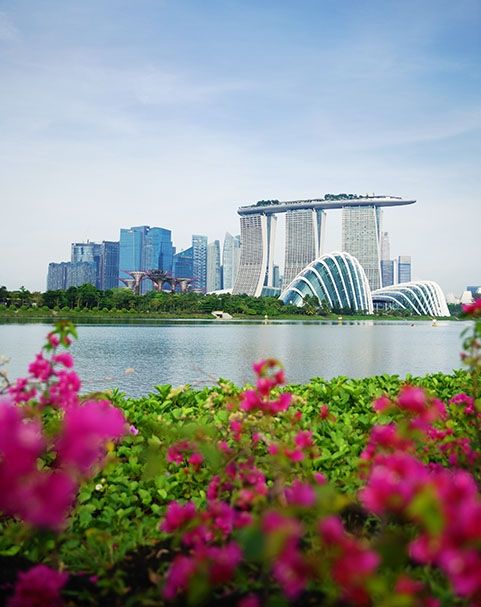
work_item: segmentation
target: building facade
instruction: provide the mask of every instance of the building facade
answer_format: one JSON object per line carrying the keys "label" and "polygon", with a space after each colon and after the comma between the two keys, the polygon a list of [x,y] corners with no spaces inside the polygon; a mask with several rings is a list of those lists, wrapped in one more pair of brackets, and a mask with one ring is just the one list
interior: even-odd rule
{"label": "building facade", "polygon": [[371,290],[379,289],[381,285],[380,238],[381,208],[374,206],[350,206],[342,209],[342,249],[357,259],[365,271]]}
{"label": "building facade", "polygon": [[303,209],[299,210],[290,210],[286,212],[285,260],[284,267],[284,280],[286,284],[290,283],[296,275],[312,261],[322,254],[325,228],[325,212],[319,209]]}
{"label": "building facade", "polygon": [[403,283],[397,284],[377,290],[372,293],[372,297],[375,309],[382,309],[391,308],[399,310],[404,310],[412,314],[439,317],[446,317],[450,316],[445,297],[439,285],[433,281],[414,281],[416,282]]}
{"label": "building facade", "polygon": [[207,235],[192,235],[193,268],[193,290],[198,292],[205,293],[207,288]]}
{"label": "building facade", "polygon": [[239,266],[240,254],[240,236],[233,236],[227,232],[224,239],[222,255],[222,289],[233,289]]}
{"label": "building facade", "polygon": [[100,256],[98,272],[98,278],[99,288],[102,290],[108,290],[118,286],[119,274],[119,241],[102,241],[100,248]]}
{"label": "building facade", "polygon": [[208,244],[207,249],[207,265],[206,288],[207,293],[219,290],[222,288],[221,277],[221,270],[220,241],[216,240],[213,242]]}
{"label": "building facade", "polygon": [[273,265],[275,242],[275,230],[278,218],[272,214],[259,214],[242,215],[240,219],[241,227],[241,243],[239,268],[233,290],[234,295],[243,293],[257,297],[261,295],[264,286],[271,287],[273,282]]}
{"label": "building facade", "polygon": [[406,283],[411,281],[412,272],[411,271],[411,256],[398,256],[398,278],[397,283]]}
{"label": "building facade", "polygon": [[173,276],[177,278],[193,278],[193,249],[194,248],[190,247],[185,250],[175,254],[173,260]]}

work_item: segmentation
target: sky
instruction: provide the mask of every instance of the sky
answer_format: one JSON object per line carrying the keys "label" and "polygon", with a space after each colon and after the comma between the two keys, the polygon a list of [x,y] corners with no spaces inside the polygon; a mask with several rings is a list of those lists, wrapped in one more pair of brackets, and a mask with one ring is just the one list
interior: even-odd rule
{"label": "sky", "polygon": [[[417,199],[417,204],[384,211],[384,227],[390,234],[392,256],[412,255],[413,278],[437,280],[445,292],[459,293],[468,285],[481,285],[481,0],[142,0],[0,0],[0,286],[45,291],[48,262],[69,260],[71,242],[117,240],[120,228],[141,224],[171,228],[177,251],[189,246],[193,232],[222,240],[226,231],[239,234],[238,206],[262,199],[301,199],[339,192],[388,194]],[[340,249],[340,212],[328,214],[327,250]]]}

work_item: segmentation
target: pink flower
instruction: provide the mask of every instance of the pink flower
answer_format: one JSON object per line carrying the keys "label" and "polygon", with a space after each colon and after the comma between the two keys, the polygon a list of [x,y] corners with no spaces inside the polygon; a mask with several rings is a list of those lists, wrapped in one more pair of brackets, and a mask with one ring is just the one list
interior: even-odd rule
{"label": "pink flower", "polygon": [[319,414],[321,419],[327,419],[329,416],[329,408],[326,404],[322,404],[320,408],[320,410]]}
{"label": "pink flower", "polygon": [[416,414],[421,414],[425,411],[426,405],[426,396],[423,389],[415,386],[406,385],[402,387],[398,397],[398,403],[400,407]]}
{"label": "pink flower", "polygon": [[257,595],[253,594],[249,594],[238,601],[237,606],[238,607],[261,607],[260,599],[259,599]]}
{"label": "pink flower", "polygon": [[47,337],[48,343],[54,348],[55,348],[59,346],[60,342],[58,338],[55,334],[55,333],[52,332],[47,335]]}
{"label": "pink flower", "polygon": [[168,600],[174,599],[176,595],[186,590],[191,577],[193,576],[197,568],[197,563],[193,558],[181,555],[177,555],[174,559],[166,575],[166,581],[163,590],[163,596]]}
{"label": "pink flower", "polygon": [[269,412],[275,415],[276,414],[287,410],[291,404],[292,400],[292,393],[282,393],[277,400],[271,401],[268,404],[268,408]]}
{"label": "pink flower", "polygon": [[250,411],[256,408],[261,408],[261,400],[257,391],[253,390],[247,390],[241,394],[241,398],[240,407],[243,411]]}
{"label": "pink flower", "polygon": [[473,303],[469,304],[462,304],[462,309],[464,313],[468,315],[477,316],[481,315],[481,298],[477,298]]}
{"label": "pink flower", "polygon": [[193,468],[197,470],[201,465],[204,460],[204,458],[201,453],[195,452],[190,457],[189,456],[188,463],[193,466]]}
{"label": "pink flower", "polygon": [[45,381],[49,379],[53,373],[52,365],[48,360],[44,358],[41,353],[36,355],[35,361],[31,363],[28,368],[30,374],[38,380]]}
{"label": "pink flower", "polygon": [[138,429],[135,425],[131,424],[129,427],[129,433],[135,436],[139,434],[139,430]]}
{"label": "pink flower", "polygon": [[302,449],[306,449],[313,446],[312,435],[312,431],[299,431],[295,437],[295,445]]}
{"label": "pink flower", "polygon": [[35,473],[22,483],[22,487],[18,491],[19,502],[18,513],[23,520],[38,527],[56,530],[61,530],[74,503],[77,490],[77,485],[67,473],[59,470],[54,471],[42,470]]}
{"label": "pink flower", "polygon": [[36,565],[27,571],[19,573],[15,587],[14,594],[7,602],[7,607],[60,607],[64,604],[61,595],[61,590],[66,583],[68,578],[68,574],[56,571],[44,565]]}
{"label": "pink flower", "polygon": [[160,526],[161,530],[167,533],[171,533],[192,520],[196,515],[196,511],[195,506],[192,502],[188,502],[184,505],[180,504],[176,501],[169,502],[166,512],[165,517]]}
{"label": "pink flower", "polygon": [[69,368],[73,367],[73,358],[71,354],[66,352],[63,352],[52,356],[52,361],[58,363],[62,364],[64,367]]}
{"label": "pink flower", "polygon": [[242,559],[242,552],[239,546],[236,542],[232,541],[223,546],[214,546],[207,548],[207,554],[210,561],[210,566],[209,575],[210,579],[213,584],[221,584],[230,580]]}
{"label": "pink flower", "polygon": [[235,441],[239,441],[243,430],[243,426],[241,421],[236,420],[232,420],[229,425]]}
{"label": "pink flower", "polygon": [[120,438],[125,432],[125,419],[122,412],[107,401],[88,401],[81,406],[69,408],[65,413],[63,429],[57,443],[57,451],[59,462],[64,466],[72,466],[84,474],[89,473],[93,465],[100,462],[104,454],[106,441]]}
{"label": "pink flower", "polygon": [[325,475],[319,472],[314,472],[313,475],[313,477],[315,481],[318,485],[323,485],[327,483],[327,479]]}
{"label": "pink flower", "polygon": [[391,402],[389,398],[386,396],[381,396],[380,398],[376,399],[373,403],[373,407],[376,412],[379,413],[383,412],[391,406]]}
{"label": "pink flower", "polygon": [[304,455],[303,451],[299,448],[293,449],[287,448],[283,451],[287,458],[294,462],[299,462],[303,460],[305,456]]}
{"label": "pink flower", "polygon": [[274,577],[281,587],[284,593],[288,599],[292,600],[298,597],[305,588],[309,579],[310,567],[301,553],[297,548],[289,547],[278,557],[273,566],[273,573]]}
{"label": "pink flower", "polygon": [[313,488],[308,483],[303,483],[299,480],[295,480],[290,487],[285,488],[285,495],[288,503],[292,505],[304,507],[309,507],[313,506],[316,500],[316,494]]}

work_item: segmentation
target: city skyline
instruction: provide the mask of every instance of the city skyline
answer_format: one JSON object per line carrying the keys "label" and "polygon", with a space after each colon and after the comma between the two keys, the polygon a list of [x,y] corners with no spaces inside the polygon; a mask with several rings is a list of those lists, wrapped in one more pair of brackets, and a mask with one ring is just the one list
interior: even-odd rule
{"label": "city skyline", "polygon": [[[475,0],[386,3],[379,0],[317,3],[311,0],[251,2],[171,2],[103,3],[24,0],[0,6],[0,77],[6,93],[0,97],[0,198],[2,207],[0,253],[7,262],[0,266],[0,285],[42,290],[48,261],[67,259],[69,244],[83,239],[115,241],[119,225],[166,225],[175,230],[177,250],[189,247],[191,235],[202,231],[211,242],[227,232],[239,233],[236,206],[260,199],[309,198],[328,191],[392,192],[419,200],[415,208],[393,211],[383,227],[390,235],[392,251],[413,257],[413,278],[437,280],[445,292],[460,293],[467,284],[478,284],[481,244],[477,232],[481,186],[481,40],[481,5]],[[340,212],[332,220],[324,251],[340,250]]]}

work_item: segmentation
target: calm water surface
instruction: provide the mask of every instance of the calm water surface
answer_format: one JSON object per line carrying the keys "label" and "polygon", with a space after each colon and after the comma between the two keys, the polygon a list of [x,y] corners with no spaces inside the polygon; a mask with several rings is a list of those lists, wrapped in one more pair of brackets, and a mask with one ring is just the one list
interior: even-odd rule
{"label": "calm water surface", "polygon": [[[359,377],[385,373],[404,375],[410,373],[418,375],[438,371],[449,372],[460,367],[459,353],[461,346],[460,333],[468,323],[443,321],[432,327],[431,322],[377,322],[371,321],[339,322],[274,321],[267,324],[258,322],[187,321],[161,321],[138,324],[78,324],[79,341],[72,348],[76,361],[76,368],[82,378],[84,390],[95,390],[117,386],[131,396],[144,394],[157,384],[169,383],[175,385],[188,383],[197,387],[213,384],[220,376],[241,384],[252,380],[251,363],[263,357],[276,357],[285,364],[288,382],[293,383],[306,382],[317,376],[328,378],[340,375]],[[38,350],[50,328],[49,324],[0,324],[0,354],[10,358],[7,368],[10,379],[24,374],[28,363]]]}

